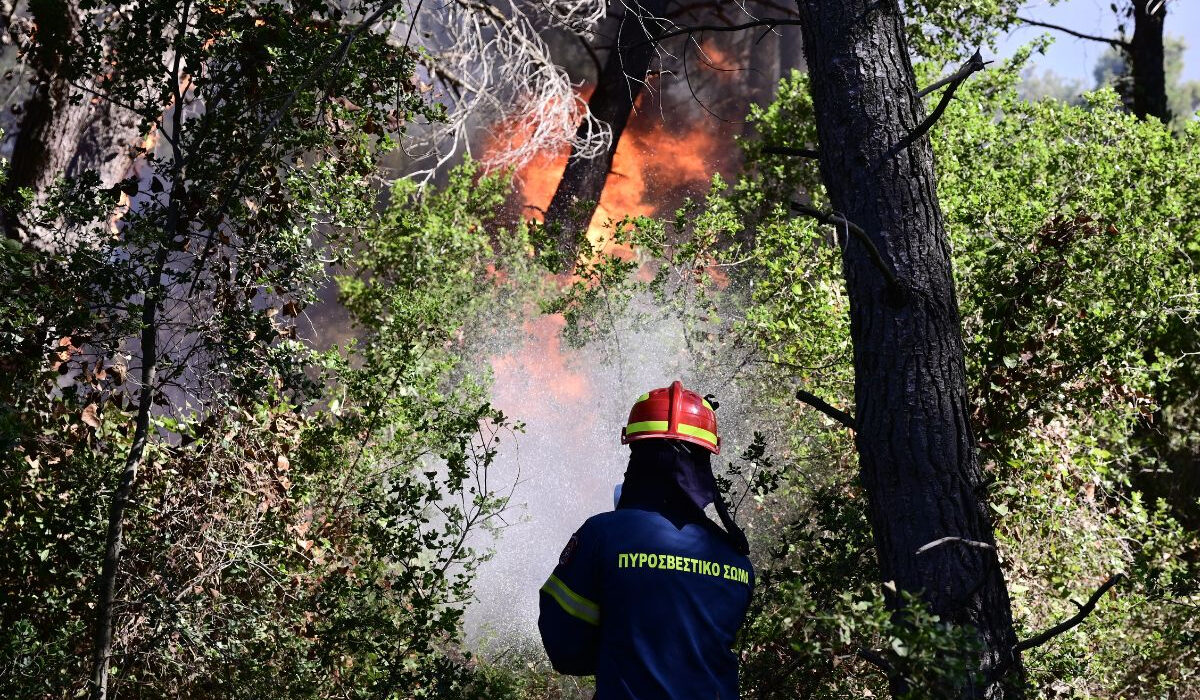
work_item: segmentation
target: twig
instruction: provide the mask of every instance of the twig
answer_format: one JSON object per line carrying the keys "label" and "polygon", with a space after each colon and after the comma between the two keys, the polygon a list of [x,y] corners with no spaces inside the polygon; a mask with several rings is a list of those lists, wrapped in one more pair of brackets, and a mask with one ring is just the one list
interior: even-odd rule
{"label": "twig", "polygon": [[819,157],[819,151],[815,149],[800,148],[777,146],[767,146],[762,149],[763,154],[792,156],[815,159]]}
{"label": "twig", "polygon": [[947,536],[932,541],[922,546],[915,551],[916,556],[944,544],[954,542],[970,547],[994,551],[995,547],[988,543],[971,540],[954,536]]}
{"label": "twig", "polygon": [[694,25],[683,27],[663,33],[656,38],[646,43],[661,41],[678,36],[708,31],[725,32],[739,31],[762,26],[766,26],[772,28],[783,25],[798,25],[802,23],[800,19],[777,18],[766,18],[737,25]]}
{"label": "twig", "polygon": [[889,150],[885,160],[913,144],[933,126],[945,110],[954,93],[966,78],[975,72],[983,69],[991,61],[983,61],[978,49],[954,74],[937,82],[918,94],[922,96],[944,85],[949,85],[938,104],[926,118]]}
{"label": "twig", "polygon": [[[725,118],[719,115],[705,104],[698,96],[690,78],[687,62],[688,47],[693,40],[689,39],[684,45],[681,62],[685,79],[685,82],[694,101],[706,112],[713,117],[723,122],[733,124],[741,124],[745,121],[737,121]],[[700,48],[698,42],[696,47]]]}
{"label": "twig", "polygon": [[1016,19],[1026,24],[1055,30],[1083,39],[1105,43],[1126,50],[1130,49],[1130,44],[1122,40],[1085,34],[1076,31],[1063,26],[1033,20],[1018,16],[1017,15]]}
{"label": "twig", "polygon": [[872,261],[884,276],[890,289],[899,294],[901,299],[906,298],[905,287],[883,258],[879,250],[865,230],[858,225],[836,212],[825,212],[809,205],[793,201],[790,205],[792,210],[812,217],[824,223],[844,228],[852,234],[865,246]]}
{"label": "twig", "polygon": [[833,406],[819,397],[803,389],[798,389],[795,395],[797,399],[822,413],[851,430],[855,430],[855,420],[850,414]]}
{"label": "twig", "polygon": [[1013,650],[1014,655],[1024,651],[1041,645],[1053,638],[1078,625],[1092,612],[1103,595],[1126,577],[1123,573],[1117,573],[1112,576],[1094,592],[1087,602],[1080,606],[1078,612],[1071,617],[1041,633],[1014,645]]}
{"label": "twig", "polygon": [[857,656],[882,671],[890,678],[895,672],[894,668],[890,662],[881,654],[870,649],[865,648],[861,648],[856,651]]}

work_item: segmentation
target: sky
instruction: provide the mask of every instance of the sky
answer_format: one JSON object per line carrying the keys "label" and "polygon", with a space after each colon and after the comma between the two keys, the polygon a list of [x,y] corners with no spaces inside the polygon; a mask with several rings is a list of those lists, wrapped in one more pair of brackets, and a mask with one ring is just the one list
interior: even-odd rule
{"label": "sky", "polygon": [[[1014,30],[1001,40],[997,54],[1000,59],[1011,56],[1018,48],[1045,33],[1051,34],[1056,40],[1044,56],[1034,56],[1032,61],[1039,73],[1048,69],[1066,78],[1080,81],[1090,88],[1094,83],[1092,71],[1097,60],[1107,49],[1107,44],[1076,38],[1063,33],[1036,27],[1021,27]],[[1052,6],[1044,0],[1035,0],[1027,5],[1021,15],[1034,20],[1065,26],[1085,34],[1117,37],[1116,17],[1109,7],[1111,0],[1064,0]],[[1184,37],[1188,47],[1184,57],[1184,80],[1200,80],[1200,0],[1168,0],[1165,34]]]}

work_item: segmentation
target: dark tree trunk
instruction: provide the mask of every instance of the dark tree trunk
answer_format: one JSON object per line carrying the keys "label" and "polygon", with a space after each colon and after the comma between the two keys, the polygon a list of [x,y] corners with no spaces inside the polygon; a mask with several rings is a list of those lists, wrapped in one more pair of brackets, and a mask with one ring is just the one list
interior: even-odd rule
{"label": "dark tree trunk", "polygon": [[[141,352],[142,356],[141,382],[132,443],[110,506],[99,587],[93,642],[92,680],[89,689],[89,700],[107,700],[116,603],[116,590],[122,552],[126,509],[133,504],[133,492],[150,434],[150,424],[154,393],[156,389],[158,314],[159,297],[162,293],[162,275],[167,257],[167,249],[160,245],[148,281],[151,288],[145,295],[142,302]],[[178,207],[172,194],[172,227],[177,225]]]}
{"label": "dark tree trunk", "polygon": [[1141,119],[1156,117],[1164,123],[1169,123],[1171,119],[1166,90],[1165,59],[1163,37],[1167,3],[1160,0],[1133,0],[1134,34],[1127,46],[1132,84],[1132,110]]}
{"label": "dark tree trunk", "polygon": [[[569,158],[561,180],[547,209],[544,220],[547,226],[558,229],[556,235],[564,269],[570,269],[576,256],[578,237],[586,228],[596,208],[611,166],[614,154],[655,54],[654,37],[661,31],[660,24],[652,18],[663,16],[668,0],[647,0],[639,3],[626,3],[625,17],[621,20],[614,45],[609,53],[587,104],[591,114],[611,128],[612,140],[608,149],[595,158],[581,158],[574,149]],[[580,128],[580,138],[586,137],[586,124]]]}
{"label": "dark tree trunk", "polygon": [[[79,42],[82,16],[77,0],[41,0],[30,3],[31,18],[37,27],[37,47],[27,59],[35,71],[33,91],[23,105],[23,113],[16,131],[7,184],[9,195],[25,187],[34,192],[34,205],[44,202],[49,188],[58,177],[77,176],[88,170],[96,171],[105,185],[111,186],[125,176],[131,164],[133,141],[137,138],[138,118],[128,110],[103,99],[90,99],[73,89],[67,76],[66,63]],[[4,212],[2,223],[8,238],[21,238],[22,222],[10,212]]]}
{"label": "dark tree trunk", "polygon": [[[87,123],[90,106],[86,100],[75,104],[70,103],[71,87],[63,75],[64,63],[77,40],[80,28],[78,7],[73,0],[41,0],[29,3],[32,18],[37,28],[37,47],[30,59],[34,63],[35,73],[33,92],[23,106],[24,111],[14,143],[7,186],[11,193],[27,187],[40,197],[59,175],[64,174]],[[3,224],[8,238],[18,238],[20,223],[11,213],[5,212]]]}
{"label": "dark tree trunk", "polygon": [[[1020,666],[1006,585],[995,554],[992,524],[985,508],[977,451],[969,419],[961,328],[947,237],[937,199],[931,145],[925,136],[895,153],[895,147],[927,114],[916,87],[897,0],[799,0],[805,54],[811,78],[823,177],[833,209],[864,228],[908,292],[901,296],[894,294],[860,242],[851,238],[843,260],[849,296],[855,372],[856,442],[882,577],[901,590],[919,595],[943,620],[976,628],[982,651],[978,672],[957,691],[962,698],[1012,699],[1022,697]],[[996,669],[1009,669],[1006,683],[993,679]],[[949,539],[917,555],[919,548],[945,538]],[[903,690],[902,680],[893,679],[893,690]]]}

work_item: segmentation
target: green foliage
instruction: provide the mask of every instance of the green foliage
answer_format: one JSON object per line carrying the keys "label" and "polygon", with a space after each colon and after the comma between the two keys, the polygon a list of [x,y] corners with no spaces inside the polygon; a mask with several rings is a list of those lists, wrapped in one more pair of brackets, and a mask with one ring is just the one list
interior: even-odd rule
{"label": "green foliage", "polygon": [[[135,176],[106,189],[93,172],[59,182],[24,219],[38,244],[2,248],[0,366],[15,380],[0,389],[0,535],[14,554],[0,565],[0,688],[11,698],[71,697],[81,692],[89,678],[97,584],[114,479],[137,446],[139,413],[150,421],[134,498],[124,513],[125,545],[118,574],[110,693],[124,697],[478,697],[473,667],[455,648],[461,610],[477,562],[475,531],[489,528],[506,503],[485,480],[500,438],[518,427],[487,404],[484,383],[465,371],[462,329],[488,299],[479,293],[500,257],[524,250],[519,237],[495,231],[489,213],[506,192],[502,179],[477,180],[469,168],[455,175],[446,191],[425,197],[401,183],[383,216],[374,217],[376,160],[406,121],[437,116],[410,81],[416,55],[390,42],[386,28],[400,13],[389,4],[183,2],[96,9],[65,69],[82,86],[137,113],[149,138],[135,153]],[[302,339],[306,309],[329,282],[327,266],[340,261],[371,289],[346,288],[346,301],[364,339],[343,351],[320,352]],[[345,22],[347,11],[379,22],[362,26]],[[158,339],[155,353],[141,344],[145,329]]]}
{"label": "green foliage", "polygon": [[[1116,604],[1106,602],[1085,625],[1027,654],[1031,682],[1049,696],[1070,690],[1084,697],[1169,693],[1190,683],[1195,623],[1187,614],[1196,600],[1196,537],[1179,526],[1179,513],[1163,503],[1147,504],[1134,484],[1139,465],[1132,457],[1140,429],[1161,397],[1170,397],[1172,379],[1186,372],[1187,324],[1194,322],[1197,274],[1188,251],[1200,240],[1194,197],[1200,186],[1194,128],[1177,140],[1160,124],[1140,122],[1123,111],[1112,93],[1092,95],[1086,105],[1021,102],[1012,88],[1018,63],[963,88],[933,134],[942,207],[953,243],[973,396],[1004,560],[1023,637],[1073,614],[1070,596],[1083,598],[1114,570],[1128,572],[1133,583]],[[814,392],[835,404],[852,402],[851,388],[820,360],[847,342],[839,281],[821,263],[821,238],[807,222],[776,223],[767,215],[758,221],[757,248],[765,248],[761,267],[753,268],[755,296],[745,315],[768,358],[793,365],[792,379],[824,378]],[[854,564],[809,569],[793,562],[790,576],[763,577],[763,600],[808,611],[791,617],[793,628],[780,629],[776,610],[757,616],[747,666],[765,668],[764,694],[836,692],[865,682],[861,660],[841,664],[855,649],[831,644],[838,638],[815,611],[829,608],[855,579],[863,582],[860,597],[871,590],[868,561],[854,578]],[[798,510],[783,533],[813,528],[838,507],[800,467],[799,478],[775,496]],[[802,182],[804,165],[790,172],[768,159],[759,175],[762,190]],[[762,112],[764,134],[796,132],[787,116],[806,109],[777,106]],[[810,656],[788,656],[782,639],[819,639]],[[807,540],[800,551],[827,566],[838,557]],[[845,521],[829,529],[842,537],[855,530]],[[791,226],[787,236],[770,236],[771,226]],[[781,690],[771,671],[789,669]]]}
{"label": "green foliage", "polygon": [[[974,389],[977,422],[983,431],[985,467],[995,480],[992,500],[1014,594],[1014,611],[1027,632],[1070,614],[1069,596],[1084,596],[1112,571],[1130,572],[1134,588],[1088,625],[1028,654],[1031,677],[1038,688],[1100,697],[1131,692],[1162,694],[1188,685],[1188,642],[1196,632],[1185,605],[1199,593],[1195,585],[1197,541],[1177,523],[1181,513],[1162,503],[1145,503],[1136,485],[1143,464],[1134,456],[1156,405],[1170,398],[1186,362],[1187,326],[1194,321],[1199,276],[1188,252],[1200,238],[1195,198],[1200,179],[1195,128],[1176,139],[1161,123],[1140,122],[1122,110],[1114,92],[1096,93],[1082,107],[1047,101],[1028,105],[1007,90],[974,97],[952,107],[937,134],[941,198],[955,250],[970,370],[979,380]],[[1150,603],[1164,598],[1184,605]]]}
{"label": "green foliage", "polygon": [[[1168,105],[1172,118],[1172,126],[1178,132],[1182,132],[1190,121],[1194,121],[1200,106],[1200,81],[1182,79],[1184,64],[1183,58],[1187,48],[1186,41],[1181,37],[1167,35],[1164,39],[1164,68]],[[1126,56],[1118,48],[1113,47],[1100,56],[1093,71],[1096,88],[1111,87],[1119,93],[1127,106],[1132,104],[1132,81]]]}
{"label": "green foliage", "polygon": [[[486,385],[467,370],[463,328],[507,305],[518,309],[526,257],[520,235],[495,229],[494,210],[508,192],[504,178],[481,178],[470,164],[455,172],[444,190],[421,193],[408,181],[395,184],[390,202],[348,254],[340,289],[361,337],[343,352],[314,353],[294,341],[281,344],[318,398],[304,406],[279,397],[279,379],[259,402],[156,415],[155,432],[176,439],[150,443],[134,515],[129,519],[121,579],[124,603],[118,615],[113,681],[121,693],[141,697],[476,697],[494,682],[455,645],[474,570],[487,555],[477,551],[478,531],[494,528],[508,501],[487,478],[501,439],[521,428],[486,402]],[[92,582],[103,539],[107,483],[129,446],[132,411],[120,395],[97,407],[94,383],[122,381],[124,370],[91,366],[58,396],[44,388],[82,349],[68,343],[45,366],[33,361],[42,384],[28,383],[20,412],[7,403],[3,414],[5,514],[0,527],[15,553],[5,564],[4,684],[12,698],[68,696],[86,675]],[[50,254],[22,253],[15,259],[58,260]]]}
{"label": "green foliage", "polygon": [[[1082,600],[1114,571],[1130,579],[1082,625],[1025,654],[1031,683],[1041,697],[1163,697],[1194,684],[1199,541],[1181,523],[1179,505],[1146,499],[1139,486],[1148,421],[1160,404],[1180,401],[1193,374],[1198,273],[1192,260],[1200,236],[1196,128],[1176,137],[1162,125],[1128,116],[1111,91],[1089,95],[1085,103],[1023,102],[1014,89],[1026,53],[964,86],[933,132],[941,204],[953,246],[976,425],[1004,564],[1021,638],[1075,614],[1072,598]],[[847,305],[838,266],[838,235],[788,213],[782,204],[802,191],[819,203],[822,193],[811,162],[765,153],[763,146],[814,146],[805,78],[797,75],[781,83],[779,102],[751,114],[763,140],[747,144],[751,172],[727,191],[716,187],[700,208],[684,208],[673,222],[638,221],[630,243],[652,265],[679,265],[690,240],[715,258],[740,262],[726,284],[688,284],[684,278],[661,282],[669,300],[686,293],[709,297],[727,361],[730,347],[749,349],[738,382],[758,402],[755,423],[767,426],[768,441],[752,459],[768,464],[781,479],[754,487],[751,523],[761,574],[751,622],[743,637],[744,692],[751,697],[835,697],[888,692],[880,661],[918,697],[940,697],[972,670],[971,635],[934,619],[914,600],[893,615],[884,607],[848,437],[827,418],[799,407],[790,396],[798,385],[839,406],[853,406]],[[632,281],[633,264],[604,280],[632,298],[655,290]],[[699,223],[706,211],[722,218],[714,238]],[[596,324],[580,323],[584,338],[596,336]]]}
{"label": "green foliage", "polygon": [[[989,47],[995,49],[999,36],[1020,23],[1015,14],[1026,4],[1023,0],[971,0],[967,2],[949,2],[945,0],[923,0],[905,5],[906,28],[910,46],[917,55],[938,65],[963,61],[977,48]],[[1054,4],[1059,0],[1053,0],[1048,4]]]}

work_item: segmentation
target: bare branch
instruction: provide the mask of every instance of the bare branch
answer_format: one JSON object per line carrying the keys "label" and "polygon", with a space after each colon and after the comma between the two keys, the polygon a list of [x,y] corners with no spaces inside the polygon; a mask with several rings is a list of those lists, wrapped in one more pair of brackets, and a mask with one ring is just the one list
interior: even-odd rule
{"label": "bare branch", "polygon": [[1076,614],[1051,628],[1028,639],[1017,643],[1013,648],[1014,655],[1024,651],[1041,645],[1081,623],[1094,609],[1105,593],[1124,579],[1125,575],[1120,572],[1112,576],[1096,590],[1087,602],[1080,606]]}
{"label": "bare branch", "polygon": [[[682,64],[685,82],[694,101],[711,116],[723,122],[733,124],[741,124],[745,121],[734,120],[728,119],[719,115],[701,100],[697,94],[693,85],[688,68],[687,60],[689,45],[695,41],[690,36],[689,39],[683,46],[681,65]],[[698,50],[702,51],[697,43]]]}
{"label": "bare branch", "polygon": [[885,159],[889,158],[914,143],[930,129],[942,115],[954,93],[962,82],[973,73],[983,69],[991,61],[983,61],[978,49],[955,73],[936,83],[918,94],[922,96],[944,85],[949,85],[935,109],[918,125],[894,146],[890,149]]}
{"label": "bare branch", "polygon": [[763,148],[762,152],[765,154],[791,156],[814,159],[819,158],[819,151],[815,149],[800,148],[779,146],[768,146]]}
{"label": "bare branch", "polygon": [[986,543],[962,538],[954,536],[947,536],[932,541],[922,546],[916,550],[914,554],[919,555],[944,544],[954,542],[969,547],[993,551],[996,549],[993,545]]}
{"label": "bare branch", "polygon": [[873,262],[885,278],[890,289],[902,299],[907,299],[906,288],[883,258],[879,250],[863,228],[836,212],[825,212],[809,205],[793,201],[790,206],[793,211],[810,216],[824,223],[843,228],[856,237],[866,248]]}
{"label": "bare branch", "polygon": [[1017,15],[1016,19],[1028,25],[1040,27],[1062,32],[1078,38],[1110,44],[1111,45],[1121,49],[1126,50],[1130,48],[1129,43],[1122,40],[1085,34],[1076,31],[1063,26],[1038,21],[1018,16]]}
{"label": "bare branch", "polygon": [[880,670],[890,678],[895,671],[891,663],[880,653],[870,649],[864,648],[859,648],[856,653],[857,656]]}
{"label": "bare branch", "polygon": [[855,420],[850,414],[833,406],[819,397],[807,391],[801,389],[796,391],[795,395],[797,399],[822,413],[850,430],[855,430]]}
{"label": "bare branch", "polygon": [[801,24],[800,20],[788,18],[766,18],[735,25],[693,25],[681,27],[668,31],[657,37],[654,41],[663,41],[676,36],[687,35],[708,31],[723,32],[741,31],[749,28],[764,27],[773,28],[777,26],[797,25]]}
{"label": "bare branch", "polygon": [[[612,139],[611,129],[591,115],[583,98],[564,69],[557,65],[544,38],[547,25],[561,28],[583,43],[607,13],[604,0],[501,0],[493,3],[480,0],[446,0],[437,12],[409,13],[410,22],[392,33],[396,43],[410,35],[420,48],[422,90],[430,90],[430,99],[446,106],[445,119],[410,130],[402,142],[405,152],[422,164],[414,175],[423,182],[460,153],[483,147],[482,161],[490,168],[521,167],[541,152],[554,152],[569,144],[579,157],[591,158],[607,149]],[[471,137],[482,127],[486,137],[481,142]],[[416,2],[405,0],[407,7]]]}

